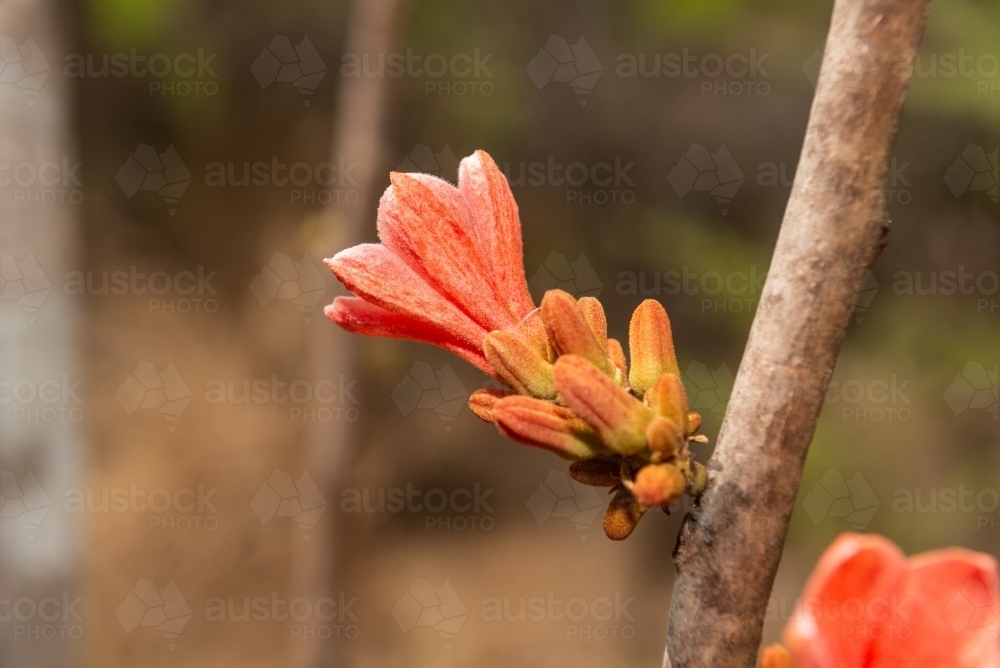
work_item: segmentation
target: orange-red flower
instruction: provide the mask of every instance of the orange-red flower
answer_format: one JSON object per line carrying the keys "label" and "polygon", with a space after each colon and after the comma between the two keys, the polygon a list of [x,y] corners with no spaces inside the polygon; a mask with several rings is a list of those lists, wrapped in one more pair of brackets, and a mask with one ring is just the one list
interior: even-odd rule
{"label": "orange-red flower", "polygon": [[496,375],[483,353],[483,338],[492,331],[512,328],[535,308],[524,273],[521,231],[517,207],[505,177],[487,153],[478,151],[460,162],[458,188],[443,180],[427,174],[391,173],[391,183],[378,204],[377,228],[382,244],[364,244],[344,250],[326,262],[336,276],[357,297],[338,297],[325,311],[328,317],[343,328],[356,333],[430,343],[455,353],[489,374]]}
{"label": "orange-red flower", "polygon": [[502,383],[504,387],[479,389],[469,397],[470,410],[512,440],[549,451],[573,462],[569,475],[583,484],[610,488],[614,495],[603,525],[608,536],[618,541],[630,535],[645,512],[658,507],[665,510],[685,493],[698,496],[707,484],[707,469],[693,460],[687,444],[708,441],[697,433],[701,417],[690,411],[676,359],[670,323],[662,304],[645,300],[634,313],[629,331],[631,373],[621,343],[609,336],[604,308],[594,297],[577,298],[561,290],[548,290],[538,309],[527,291],[518,211],[506,179],[487,153],[479,151],[461,162],[457,187],[431,175],[394,173],[379,206],[377,225],[382,244],[365,244],[345,250],[326,262],[355,297],[339,298],[325,310],[329,318],[351,332],[431,343],[461,356]]}
{"label": "orange-red flower", "polygon": [[[782,636],[796,668],[1000,668],[1000,605],[996,561],[988,555],[953,547],[907,558],[892,542],[879,536],[848,533],[839,537],[824,553],[809,580],[797,609]],[[783,665],[782,652],[772,646],[762,655],[762,665]]]}

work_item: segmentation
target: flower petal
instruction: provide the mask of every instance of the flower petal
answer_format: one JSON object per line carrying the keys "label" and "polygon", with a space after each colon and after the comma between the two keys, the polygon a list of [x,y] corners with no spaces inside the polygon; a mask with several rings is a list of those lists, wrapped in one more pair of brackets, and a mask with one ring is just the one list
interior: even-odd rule
{"label": "flower petal", "polygon": [[507,300],[513,313],[523,315],[536,307],[529,293],[523,265],[523,248],[518,209],[506,178],[486,151],[480,150],[462,160],[459,169],[459,190],[467,202],[471,213],[475,239],[483,257],[490,259],[493,277],[501,295]]}
{"label": "flower petal", "polygon": [[377,220],[378,233],[384,245],[396,253],[427,282],[470,315],[471,319],[488,331],[507,328],[515,324],[525,313],[516,314],[500,296],[489,268],[469,232],[471,215],[464,199],[455,188],[443,180],[424,174],[394,173],[390,174],[392,183],[380,201]]}
{"label": "flower petal", "polygon": [[[806,586],[800,603],[784,631],[783,640],[794,658],[797,668],[876,668],[869,661],[870,642],[875,627],[882,626],[877,632],[889,632],[888,625],[895,622],[884,618],[892,608],[896,587],[903,581],[907,567],[905,557],[893,543],[879,536],[844,533],[824,552]],[[933,633],[928,628],[914,633]]]}
{"label": "flower petal", "polygon": [[[906,618],[897,623],[896,635],[885,634],[873,641],[871,668],[997,668],[1000,664],[1000,611],[996,561],[990,556],[958,548],[952,548],[918,555],[910,559],[907,577],[897,596],[906,604],[901,609]],[[906,635],[905,641],[900,641],[901,635]],[[899,633],[905,628],[909,633]]]}
{"label": "flower petal", "polygon": [[460,357],[491,376],[496,374],[480,351],[472,348],[453,336],[447,331],[387,310],[357,297],[337,297],[332,304],[327,306],[324,311],[328,318],[347,331],[370,336],[407,340],[435,345]]}
{"label": "flower petal", "polygon": [[468,315],[430,286],[394,252],[382,245],[374,244],[363,244],[342,251],[326,262],[336,276],[348,289],[364,299],[385,309],[448,332],[469,347],[479,351],[483,338],[488,332],[471,320]]}

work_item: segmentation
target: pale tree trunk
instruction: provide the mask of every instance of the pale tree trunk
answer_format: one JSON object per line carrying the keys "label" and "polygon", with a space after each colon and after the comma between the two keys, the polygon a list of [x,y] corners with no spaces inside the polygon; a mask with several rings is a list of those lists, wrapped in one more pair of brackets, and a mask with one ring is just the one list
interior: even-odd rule
{"label": "pale tree trunk", "polygon": [[783,548],[808,449],[854,306],[867,273],[887,244],[890,223],[885,210],[885,181],[913,64],[926,21],[929,0],[836,0],[820,75],[798,167],[769,272],[709,470],[711,482],[685,523],[674,554],[676,574],[664,666],[675,668],[750,668],[755,662],[766,608]]}
{"label": "pale tree trunk", "polygon": [[[331,163],[353,167],[344,190],[353,190],[358,196],[354,203],[348,203],[341,193],[333,198],[318,227],[309,231],[309,253],[315,258],[331,257],[338,250],[361,242],[366,225],[374,225],[370,219],[384,152],[383,124],[388,96],[388,78],[362,77],[341,78],[334,127]],[[338,503],[334,495],[352,440],[351,422],[343,419],[310,423],[303,452],[305,470],[309,471],[328,500],[327,513],[310,542],[296,545],[293,561],[293,589],[336,597],[335,587],[345,588],[346,584],[336,578]],[[355,0],[351,7],[344,53],[355,54],[384,54],[390,51],[403,0]],[[310,330],[310,363],[317,379],[331,379],[340,387],[339,377],[343,376],[347,385],[355,378],[356,338],[324,320]],[[342,662],[336,655],[336,645],[318,639],[299,641],[293,649],[296,666],[326,666]],[[341,408],[352,407],[349,402],[337,404]]]}
{"label": "pale tree trunk", "polygon": [[[62,17],[54,0],[5,0],[0,3],[0,50],[5,65],[0,87],[0,164],[20,165],[19,182],[0,187],[0,375],[0,585],[0,597],[11,600],[26,596],[37,603],[47,597],[76,599],[74,580],[79,552],[78,529],[61,507],[64,491],[81,483],[81,420],[86,411],[84,383],[73,387],[80,378],[77,345],[79,334],[78,306],[62,290],[64,274],[75,266],[79,244],[78,205],[68,203],[67,189],[80,192],[70,120],[72,106],[66,81],[58,72],[65,49]],[[15,637],[15,622],[0,623],[0,666],[13,668],[60,667],[72,663],[81,640],[31,638],[46,623],[37,617],[21,625],[21,637]],[[36,172],[47,162],[59,165],[60,183],[55,186],[44,185]],[[58,397],[52,404],[30,395],[44,386],[46,398]],[[69,623],[82,626],[86,619]],[[67,184],[60,179],[68,172]]]}

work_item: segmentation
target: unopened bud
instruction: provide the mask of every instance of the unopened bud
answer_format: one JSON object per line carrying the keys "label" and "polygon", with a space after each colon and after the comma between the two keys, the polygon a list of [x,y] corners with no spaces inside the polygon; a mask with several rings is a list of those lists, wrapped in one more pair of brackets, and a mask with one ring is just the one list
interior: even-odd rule
{"label": "unopened bud", "polygon": [[685,388],[679,376],[672,374],[664,374],[659,376],[644,396],[644,400],[656,415],[671,419],[686,437],[689,433],[688,418],[689,412]]}
{"label": "unopened bud", "polygon": [[686,484],[684,476],[673,464],[652,464],[644,467],[638,471],[631,485],[631,490],[638,503],[647,508],[661,507],[670,505],[680,499],[683,495]]}
{"label": "unopened bud", "polygon": [[640,506],[631,492],[623,487],[618,490],[607,508],[603,523],[603,527],[606,534],[611,540],[623,540],[630,535],[647,509]]}
{"label": "unopened bud", "polygon": [[468,404],[471,411],[478,417],[486,422],[493,423],[494,419],[492,411],[497,401],[506,396],[512,396],[513,393],[499,388],[487,388],[477,390],[469,397]]}
{"label": "unopened bud", "polygon": [[631,364],[629,379],[632,388],[640,397],[653,385],[657,378],[666,373],[679,376],[680,372],[675,353],[670,322],[665,310],[658,301],[650,299],[642,302],[633,313],[629,329],[629,340]]}
{"label": "unopened bud", "polygon": [[591,459],[573,462],[569,468],[570,477],[583,484],[596,487],[609,487],[619,483],[621,479],[621,459],[614,457],[598,457]]}
{"label": "unopened bud", "polygon": [[595,437],[590,427],[566,408],[543,400],[513,394],[497,401],[492,410],[495,423],[502,434],[520,443],[548,450],[564,458],[573,460],[588,459],[600,454],[596,447],[585,440],[588,436]]}
{"label": "unopened bud", "polygon": [[556,385],[560,395],[570,409],[595,429],[606,447],[617,454],[626,455],[636,454],[646,448],[645,430],[653,418],[652,411],[581,356],[569,354],[558,358],[554,371]]}
{"label": "unopened bud", "polygon": [[675,456],[684,449],[684,438],[675,421],[670,418],[657,416],[650,423],[646,430],[646,436],[649,448],[653,452],[658,454],[662,460]]}
{"label": "unopened bud", "polygon": [[500,378],[518,393],[545,399],[554,399],[556,395],[552,364],[545,360],[537,349],[514,333],[502,330],[493,332],[484,337],[483,350],[488,362]]}
{"label": "unopened bud", "polygon": [[600,302],[595,297],[583,297],[577,301],[577,305],[595,338],[607,357],[608,352],[608,345],[607,322],[605,312]]}
{"label": "unopened bud", "polygon": [[624,386],[628,377],[627,364],[623,348],[618,340],[612,338],[608,340],[608,356],[612,369],[615,382],[619,385]]}
{"label": "unopened bud", "polygon": [[548,290],[543,298],[541,308],[541,315],[548,336],[556,351],[560,355],[572,354],[581,356],[604,373],[609,372],[606,352],[599,343],[576,301],[569,293],[561,290]]}

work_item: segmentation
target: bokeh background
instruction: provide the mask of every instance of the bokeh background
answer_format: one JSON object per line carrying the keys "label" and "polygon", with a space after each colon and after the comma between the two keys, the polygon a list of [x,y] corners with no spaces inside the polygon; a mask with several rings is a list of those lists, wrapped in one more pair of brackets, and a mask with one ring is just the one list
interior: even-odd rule
{"label": "bokeh background", "polygon": [[[569,482],[560,459],[506,442],[465,408],[467,395],[487,381],[477,370],[428,346],[346,336],[324,319],[321,308],[343,290],[320,261],[353,242],[375,240],[374,209],[391,170],[427,171],[454,181],[458,159],[479,148],[489,151],[510,177],[524,229],[526,270],[535,297],[554,286],[602,300],[613,336],[625,338],[630,311],[644,298],[658,298],[669,310],[687,388],[714,442],[756,306],[800,149],[832,3],[705,1],[543,2],[416,0],[287,3],[171,0],[2,0],[0,14],[0,625],[1,666],[550,666],[659,665],[668,617],[673,549],[683,510],[646,517],[628,541],[612,544],[599,528],[607,497]],[[984,0],[934,3],[889,175],[892,241],[865,284],[808,461],[764,633],[776,639],[817,556],[842,530],[879,531],[912,552],[957,544],[996,555],[1000,546],[998,367],[1000,360],[1000,212],[997,189],[1000,6]]]}

